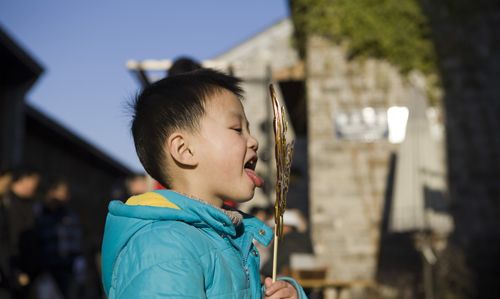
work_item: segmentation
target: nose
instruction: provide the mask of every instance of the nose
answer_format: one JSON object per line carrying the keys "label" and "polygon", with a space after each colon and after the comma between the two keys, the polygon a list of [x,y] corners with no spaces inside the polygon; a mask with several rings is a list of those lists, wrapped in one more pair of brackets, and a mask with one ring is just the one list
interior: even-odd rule
{"label": "nose", "polygon": [[249,133],[249,137],[247,141],[247,146],[255,151],[257,151],[259,146],[259,144],[256,138],[255,138],[250,134]]}

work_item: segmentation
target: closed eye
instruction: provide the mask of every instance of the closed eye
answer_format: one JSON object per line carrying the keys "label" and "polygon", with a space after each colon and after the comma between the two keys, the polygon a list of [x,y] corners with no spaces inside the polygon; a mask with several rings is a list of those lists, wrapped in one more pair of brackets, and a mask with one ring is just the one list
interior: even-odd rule
{"label": "closed eye", "polygon": [[242,128],[233,128],[231,129],[240,133],[242,132]]}

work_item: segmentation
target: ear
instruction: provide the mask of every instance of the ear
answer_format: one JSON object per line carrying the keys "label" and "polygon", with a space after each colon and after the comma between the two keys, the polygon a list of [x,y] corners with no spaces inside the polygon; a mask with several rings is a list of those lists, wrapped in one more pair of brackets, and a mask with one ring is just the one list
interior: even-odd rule
{"label": "ear", "polygon": [[167,141],[167,149],[170,155],[176,163],[186,166],[190,166],[192,167],[198,164],[193,151],[190,147],[189,142],[188,136],[184,134],[179,132],[174,132],[176,133],[171,134]]}

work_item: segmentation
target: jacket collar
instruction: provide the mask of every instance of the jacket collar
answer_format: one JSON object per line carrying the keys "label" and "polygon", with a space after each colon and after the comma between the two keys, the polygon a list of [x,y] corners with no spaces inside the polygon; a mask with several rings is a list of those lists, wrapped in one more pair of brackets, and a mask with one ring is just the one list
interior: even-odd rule
{"label": "jacket collar", "polygon": [[171,190],[156,190],[155,193],[159,194],[179,207],[181,211],[190,215],[189,219],[193,219],[189,223],[195,226],[202,226],[207,225],[220,234],[224,234],[235,238],[244,232],[248,233],[256,240],[260,243],[266,246],[271,242],[273,235],[271,228],[270,228],[257,218],[239,211],[237,211],[243,215],[243,220],[242,225],[236,226],[232,222],[231,218],[220,209],[200,200],[197,200]]}

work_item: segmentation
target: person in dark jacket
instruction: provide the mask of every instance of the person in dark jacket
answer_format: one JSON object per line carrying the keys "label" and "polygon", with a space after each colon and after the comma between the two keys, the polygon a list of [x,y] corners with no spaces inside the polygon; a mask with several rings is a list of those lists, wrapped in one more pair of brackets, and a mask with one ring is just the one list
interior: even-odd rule
{"label": "person in dark jacket", "polygon": [[10,298],[10,295],[8,279],[8,274],[10,271],[9,236],[9,232],[7,218],[7,209],[6,205],[4,201],[4,197],[10,188],[10,185],[12,180],[12,176],[11,172],[6,169],[0,172],[0,298],[5,299]]}
{"label": "person in dark jacket", "polygon": [[82,238],[82,231],[79,219],[76,213],[69,205],[70,195],[69,183],[62,179],[56,179],[48,187],[40,213],[37,218],[37,233],[40,246],[40,253],[43,257],[41,265],[43,272],[50,275],[56,283],[61,294],[66,298],[70,298],[70,290],[78,284],[74,279],[78,276],[76,272],[78,262],[83,261]]}
{"label": "person in dark jacket", "polygon": [[1,254],[8,256],[8,269],[4,269],[6,273],[8,288],[12,298],[28,298],[31,291],[32,284],[38,272],[38,265],[36,236],[34,230],[35,216],[34,212],[35,196],[40,180],[40,175],[36,170],[29,168],[18,168],[12,171],[12,181],[10,187],[2,200],[2,234],[1,238],[4,243],[2,247],[5,251]]}

